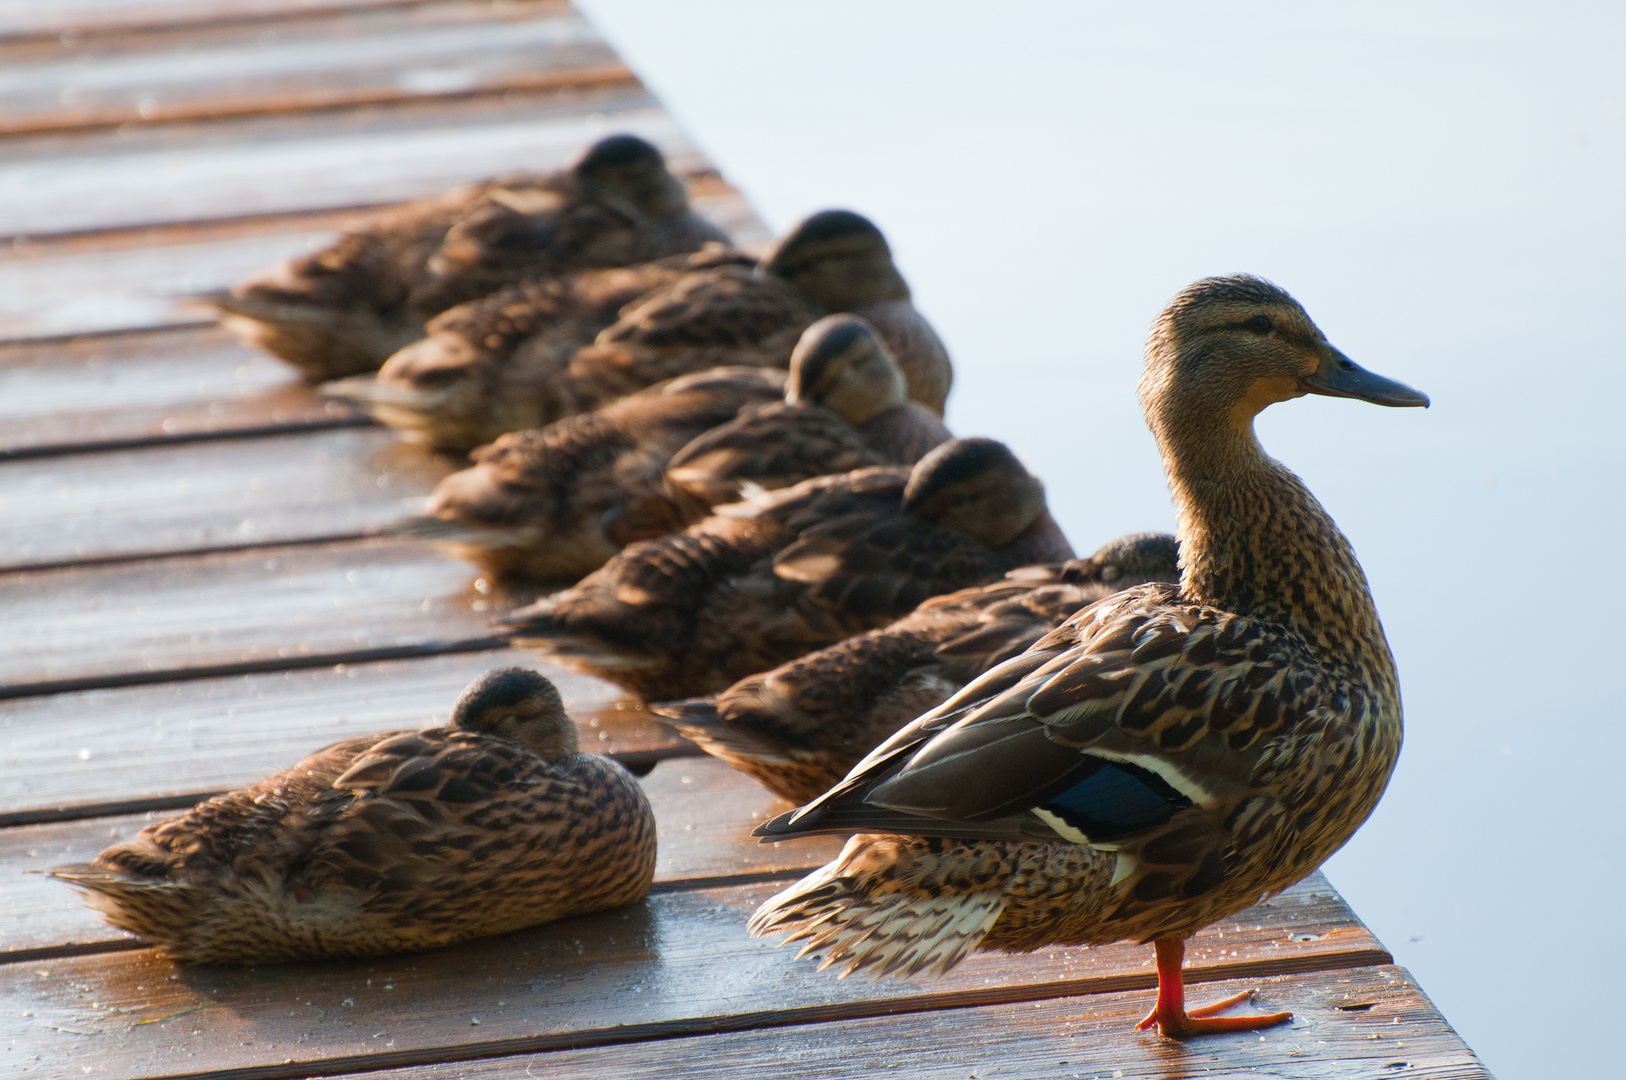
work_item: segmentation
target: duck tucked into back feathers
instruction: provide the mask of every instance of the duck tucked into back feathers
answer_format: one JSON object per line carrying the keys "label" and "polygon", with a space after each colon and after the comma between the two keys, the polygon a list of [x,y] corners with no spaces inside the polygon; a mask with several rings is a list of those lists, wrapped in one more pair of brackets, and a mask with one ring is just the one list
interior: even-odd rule
{"label": "duck tucked into back feathers", "polygon": [[1098,602],[890,738],[824,797],[759,829],[772,838],[817,831],[857,832],[837,860],[763,904],[750,923],[757,934],[786,933],[831,964],[881,975],[947,971],[973,948],[1024,951],[1048,945],[1156,940],[1159,977],[1158,1005],[1142,1024],[1172,1035],[1266,1027],[1290,1016],[1214,1017],[1239,999],[1187,1012],[1181,964],[1186,936],[1298,881],[1346,841],[1377,804],[1401,747],[1401,707],[1395,667],[1362,572],[1348,541],[1298,478],[1262,451],[1252,420],[1267,405],[1313,392],[1387,405],[1427,405],[1426,396],[1358,368],[1331,345],[1291,296],[1254,277],[1202,280],[1177,295],[1152,328],[1140,393],[1174,491],[1181,547],[1182,583],[1141,585]]}
{"label": "duck tucked into back feathers", "polygon": [[715,692],[742,678],[898,618],[929,597],[995,578],[1017,565],[1068,558],[1073,554],[1045,507],[1042,487],[1002,444],[986,439],[959,439],[932,450],[915,468],[875,467],[809,481],[729,506],[681,533],[633,544],[577,586],[512,613],[504,622],[512,639],[655,700]]}
{"label": "duck tucked into back feathers", "polygon": [[446,728],[375,733],[334,744],[255,784],[213,798],[102,852],[93,863],[59,867],[52,874],[81,890],[109,922],[152,943],[179,961],[253,965],[324,956],[360,956],[429,948],[633,902],[645,895],[654,873],[656,823],[638,781],[609,759],[578,752],[577,733],[551,683],[525,668],[490,671],[463,692]]}
{"label": "duck tucked into back feathers", "polygon": [[[732,367],[679,377],[632,395],[590,413],[573,416],[541,429],[511,433],[473,453],[473,466],[444,478],[432,494],[425,514],[395,526],[396,533],[426,537],[494,575],[577,579],[601,566],[624,546],[605,526],[605,517],[621,514],[631,502],[644,507],[665,501],[662,471],[672,453],[698,434],[731,420],[742,409],[781,398],[785,374],[773,369]],[[672,516],[663,532],[682,525]]]}
{"label": "duck tucked into back feathers", "polygon": [[424,320],[445,309],[519,279],[593,267],[630,265],[696,249],[708,241],[727,241],[720,231],[690,210],[686,193],[655,147],[632,135],[614,135],[595,143],[571,169],[556,174],[511,176],[465,185],[440,195],[403,204],[353,224],[328,248],[284,262],[208,299],[219,308],[223,325],[297,367],[312,382],[374,369],[395,351],[423,335]]}
{"label": "duck tucked into back feathers", "polygon": [[636,303],[571,361],[569,376],[578,393],[607,401],[673,375],[728,364],[786,367],[800,334],[821,315],[846,312],[864,316],[888,344],[904,375],[909,395],[941,416],[953,376],[947,352],[930,325],[913,306],[907,286],[879,229],[864,216],[841,209],[812,214],[781,238],[754,272],[732,265],[690,275]]}
{"label": "duck tucked into back feathers", "polygon": [[1088,558],[1012,570],[1001,580],[929,599],[902,619],[742,680],[718,696],[653,705],[650,712],[707,751],[792,802],[806,802],[829,789],[878,744],[921,714],[936,707],[978,675],[1022,651],[1087,604],[1122,589],[1147,582],[1178,580],[1177,543],[1167,534],[1138,534],[1113,541]]}
{"label": "duck tucked into back feathers", "polygon": [[515,431],[538,428],[605,404],[593,389],[580,394],[565,374],[575,353],[616,320],[624,307],[692,272],[726,266],[755,267],[756,259],[720,244],[708,243],[699,250],[632,266],[589,270],[521,281],[443,312],[427,322],[426,336],[397,351],[376,374],[357,375],[323,384],[322,393],[356,403],[407,440],[440,451],[461,453]]}
{"label": "duck tucked into back feathers", "polygon": [[676,505],[671,514],[692,521],[750,491],[779,489],[807,479],[882,464],[912,465],[952,436],[935,412],[908,397],[903,372],[881,338],[861,317],[842,314],[821,318],[804,332],[793,353],[784,401],[750,407],[736,419],[696,437],[672,457],[664,478]]}

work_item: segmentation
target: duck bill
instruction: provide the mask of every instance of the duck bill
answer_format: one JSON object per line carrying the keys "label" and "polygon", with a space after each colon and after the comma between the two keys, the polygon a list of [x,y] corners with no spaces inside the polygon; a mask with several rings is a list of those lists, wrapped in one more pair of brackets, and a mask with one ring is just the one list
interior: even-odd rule
{"label": "duck bill", "polygon": [[1427,407],[1431,404],[1428,396],[1400,382],[1381,376],[1362,368],[1330,344],[1322,343],[1317,347],[1322,361],[1315,372],[1303,378],[1302,386],[1306,393],[1357,399],[1388,407]]}

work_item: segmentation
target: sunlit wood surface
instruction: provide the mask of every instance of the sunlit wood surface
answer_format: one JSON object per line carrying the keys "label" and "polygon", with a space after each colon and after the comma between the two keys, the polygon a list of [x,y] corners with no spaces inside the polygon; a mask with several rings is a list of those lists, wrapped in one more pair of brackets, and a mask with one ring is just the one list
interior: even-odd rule
{"label": "sunlit wood surface", "polygon": [[0,1035],[0,1074],[77,1077],[388,1075],[418,1077],[798,1076],[1485,1076],[1483,1068],[1419,990],[1319,875],[1196,938],[1189,957],[1198,998],[1257,987],[1260,1007],[1293,1009],[1292,1027],[1181,1045],[1131,1031],[1154,986],[1150,950],[1134,945],[974,958],[935,985],[839,982],[744,934],[753,905],[837,851],[831,840],[762,846],[747,837],[752,823],[785,808],[771,796],[667,732],[601,682],[553,671],[591,747],[642,771],[662,829],[657,884],[647,904],[433,953],[377,961],[244,970],[180,969],[93,917],[66,888],[32,871],[84,858],[162,816],[361,731],[435,723],[470,678],[495,664],[532,661],[492,637],[491,617],[535,593],[496,589],[422,546],[376,535],[454,465],[424,456],[302,386],[287,367],[216,330],[184,294],[224,286],[266,263],[323,242],[353,212],[499,171],[556,168],[597,134],[630,129],[658,141],[691,184],[699,206],[748,246],[766,241],[762,225],[580,15],[555,0],[0,0],[0,402]]}

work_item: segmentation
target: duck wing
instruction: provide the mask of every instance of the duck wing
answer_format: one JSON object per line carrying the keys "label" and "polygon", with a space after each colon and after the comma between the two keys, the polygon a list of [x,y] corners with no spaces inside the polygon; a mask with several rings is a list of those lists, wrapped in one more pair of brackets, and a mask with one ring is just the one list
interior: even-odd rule
{"label": "duck wing", "polygon": [[536,836],[566,828],[562,814],[553,813],[551,825],[545,808],[583,798],[577,780],[516,744],[476,733],[440,728],[399,734],[375,744],[331,783],[333,788],[352,797],[332,804],[317,842],[289,877],[316,885],[335,881],[386,900],[391,893],[408,892],[453,874],[467,888],[471,870],[485,863],[494,877],[505,859],[491,857],[496,853],[534,851]]}
{"label": "duck wing", "polygon": [[884,410],[865,423],[861,428],[864,441],[883,461],[894,464],[913,465],[930,451],[953,437],[938,415],[926,406],[914,401],[908,401]]}
{"label": "duck wing", "polygon": [[571,360],[568,373],[579,396],[607,401],[670,377],[725,364],[788,367],[790,353],[801,331],[822,314],[781,279],[744,266],[726,265],[689,274],[636,302]]}
{"label": "duck wing", "polygon": [[[1326,690],[1302,643],[1272,625],[1179,601],[1176,587],[1159,583],[1130,590],[1086,608],[1024,653],[989,672],[877,748],[842,783],[808,807],[771,821],[760,830],[767,835],[831,828],[948,836],[1063,839],[1109,847],[1153,831],[1189,805],[1211,810],[1236,804],[1248,790],[1258,759],[1260,739],[1313,710]],[[1348,689],[1341,691],[1343,712],[1366,708]]]}
{"label": "duck wing", "polygon": [[744,490],[780,490],[811,477],[835,474],[884,463],[887,459],[871,450],[861,434],[828,409],[780,401],[749,408],[734,419],[696,437],[673,456],[665,472],[666,484],[693,513],[738,499]]}
{"label": "duck wing", "polygon": [[898,511],[885,514],[853,513],[822,521],[802,530],[798,539],[774,556],[774,573],[779,578],[801,584],[807,600],[833,610],[861,618],[905,615],[928,598],[997,578],[1005,568],[993,551],[965,534]]}

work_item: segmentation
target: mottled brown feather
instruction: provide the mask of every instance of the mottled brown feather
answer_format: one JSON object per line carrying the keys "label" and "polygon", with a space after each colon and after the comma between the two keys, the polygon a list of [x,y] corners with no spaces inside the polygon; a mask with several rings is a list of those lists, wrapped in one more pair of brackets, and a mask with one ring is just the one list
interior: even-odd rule
{"label": "mottled brown feather", "polygon": [[[575,587],[514,613],[504,622],[514,639],[655,700],[715,692],[742,678],[896,619],[929,596],[989,580],[1011,568],[1010,551],[1028,552],[1034,528],[1050,520],[1041,501],[1021,508],[1031,523],[1013,543],[991,550],[960,530],[939,526],[903,511],[903,496],[912,471],[892,465],[815,479],[730,506],[679,534],[633,545]],[[1072,556],[1064,538],[1049,541],[1048,561]],[[1006,450],[1003,464],[1020,469]]]}

